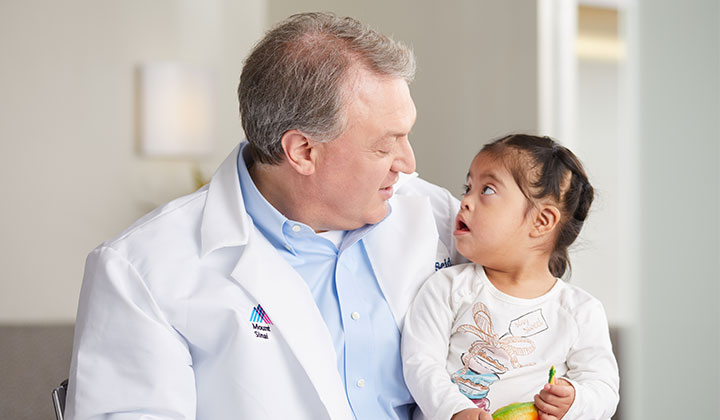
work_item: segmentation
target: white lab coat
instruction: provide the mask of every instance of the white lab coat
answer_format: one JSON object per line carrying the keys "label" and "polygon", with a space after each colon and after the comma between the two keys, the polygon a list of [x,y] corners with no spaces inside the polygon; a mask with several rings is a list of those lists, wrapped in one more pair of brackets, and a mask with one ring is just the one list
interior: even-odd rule
{"label": "white lab coat", "polygon": [[[338,371],[331,336],[305,282],[261,234],[245,211],[237,177],[237,147],[214,175],[209,185],[190,195],[178,199],[146,215],[118,237],[102,244],[88,256],[77,318],[66,415],[70,419],[278,419],[312,420],[353,418]],[[436,263],[443,264],[453,248],[451,231],[458,203],[447,191],[416,178],[407,182],[391,200],[392,214],[365,237],[367,249],[378,280],[400,329],[407,309],[423,281],[435,271]],[[251,321],[252,311],[259,303],[273,324],[258,332]]]}

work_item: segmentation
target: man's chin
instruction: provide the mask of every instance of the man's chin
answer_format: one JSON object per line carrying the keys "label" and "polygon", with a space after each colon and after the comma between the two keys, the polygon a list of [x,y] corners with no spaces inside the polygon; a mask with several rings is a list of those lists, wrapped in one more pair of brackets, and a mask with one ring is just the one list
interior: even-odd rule
{"label": "man's chin", "polygon": [[389,208],[387,203],[388,202],[384,201],[381,207],[371,213],[366,220],[366,224],[377,224],[383,220],[387,217]]}
{"label": "man's chin", "polygon": [[346,219],[347,223],[343,223],[343,226],[337,228],[336,230],[355,230],[367,225],[371,225],[376,224],[384,220],[388,214],[388,205],[386,201],[383,201],[382,204],[360,216],[361,218],[356,219],[354,224],[351,219]]}

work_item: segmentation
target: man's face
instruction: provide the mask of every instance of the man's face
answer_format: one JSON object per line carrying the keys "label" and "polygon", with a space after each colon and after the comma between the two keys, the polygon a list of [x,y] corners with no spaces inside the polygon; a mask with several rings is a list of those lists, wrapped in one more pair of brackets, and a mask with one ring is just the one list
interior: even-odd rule
{"label": "man's face", "polygon": [[346,129],[339,137],[332,141],[317,145],[315,195],[322,202],[323,218],[327,225],[318,228],[330,230],[348,230],[379,222],[386,216],[388,209],[387,200],[393,195],[393,185],[398,181],[398,172],[411,173],[415,171],[415,160],[408,136],[416,117],[416,110],[410,95],[407,83],[403,79],[391,78],[381,78],[361,69],[349,82],[345,105]]}

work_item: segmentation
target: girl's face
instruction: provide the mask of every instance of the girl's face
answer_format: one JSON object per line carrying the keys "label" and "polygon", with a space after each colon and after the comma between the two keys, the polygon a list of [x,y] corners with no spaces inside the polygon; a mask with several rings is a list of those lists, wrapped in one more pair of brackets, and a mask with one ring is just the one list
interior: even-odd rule
{"label": "girl's face", "polygon": [[529,246],[529,239],[531,224],[528,209],[528,201],[501,160],[492,158],[485,153],[480,153],[474,158],[468,174],[466,191],[461,202],[461,207],[456,219],[454,234],[458,251],[468,259],[483,266],[500,270],[510,268],[513,264],[521,262]]}

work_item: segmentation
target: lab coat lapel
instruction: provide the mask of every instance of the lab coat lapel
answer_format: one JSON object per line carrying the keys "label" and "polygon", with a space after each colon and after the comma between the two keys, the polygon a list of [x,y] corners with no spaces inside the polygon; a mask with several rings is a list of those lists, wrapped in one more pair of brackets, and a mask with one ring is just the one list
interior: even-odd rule
{"label": "lab coat lapel", "polygon": [[237,168],[237,159],[241,146],[237,146],[230,154],[217,170],[207,187],[208,189],[201,227],[200,235],[201,239],[201,256],[204,257],[213,251],[222,247],[244,245],[248,239],[249,232],[252,228],[251,221],[245,210],[239,183]]}
{"label": "lab coat lapel", "polygon": [[337,370],[336,357],[331,337],[324,321],[306,284],[295,270],[288,264],[256,229],[252,229],[248,242],[244,249],[241,257],[232,273],[232,277],[242,285],[261,305],[304,369],[332,419],[353,419],[344,390],[344,386]]}
{"label": "lab coat lapel", "polygon": [[391,201],[392,211],[388,218],[373,229],[366,238],[367,250],[379,284],[392,311],[399,328],[402,329],[404,318],[408,308],[423,282],[434,272],[435,262],[447,258],[447,251],[438,239],[438,234],[428,197],[396,195]]}

